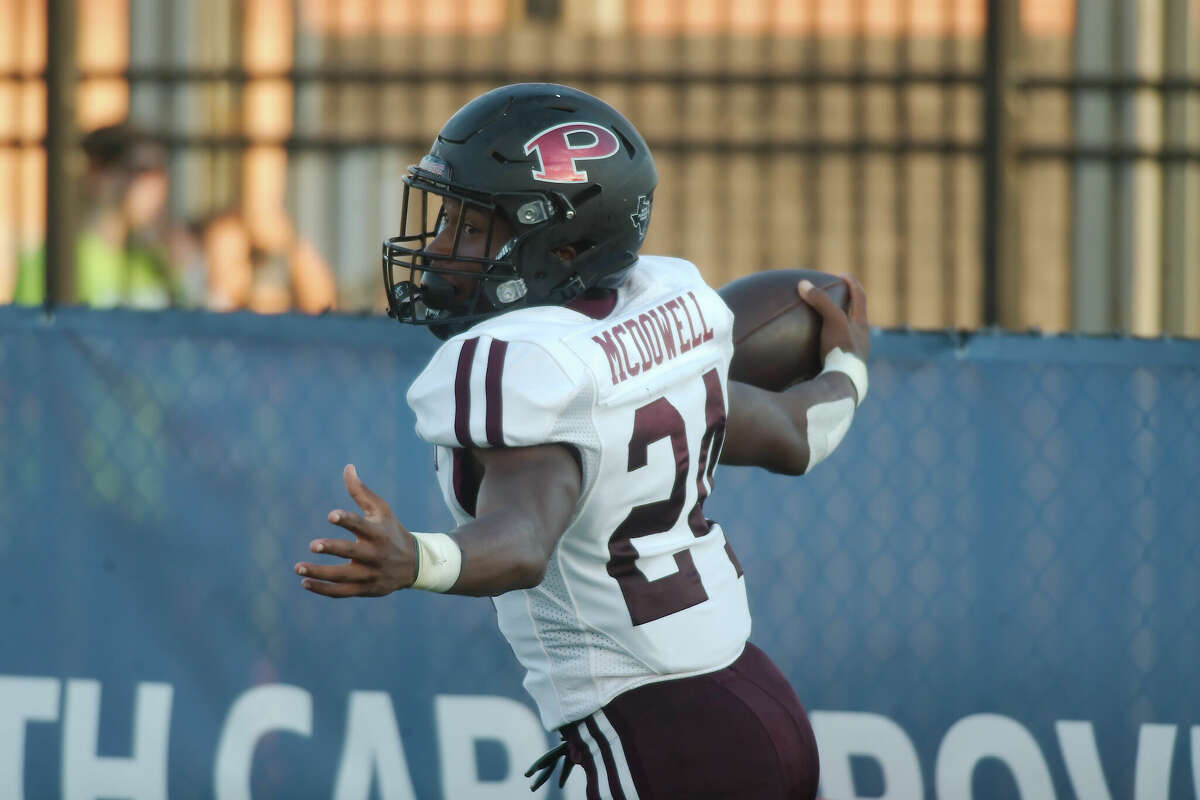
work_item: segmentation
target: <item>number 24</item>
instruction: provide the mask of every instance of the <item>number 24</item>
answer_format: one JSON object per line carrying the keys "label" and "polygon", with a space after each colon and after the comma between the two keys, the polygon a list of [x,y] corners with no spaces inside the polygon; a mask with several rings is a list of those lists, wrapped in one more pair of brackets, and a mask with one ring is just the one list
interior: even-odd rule
{"label": "number 24", "polygon": [[[651,581],[636,566],[637,552],[632,543],[632,539],[672,530],[683,511],[690,466],[690,455],[683,416],[664,396],[635,410],[633,430],[628,449],[628,471],[633,472],[646,466],[649,445],[669,436],[675,460],[676,472],[670,496],[666,499],[633,507],[609,539],[608,573],[618,581],[634,626],[654,621],[704,602],[708,598],[689,549],[675,553],[676,572]],[[718,373],[714,367],[702,376],[706,391],[706,428],[701,441],[696,473],[697,499],[688,516],[689,526],[697,539],[708,534],[713,524],[703,516],[703,504],[709,492],[724,436],[726,420],[724,398]],[[738,575],[743,573],[727,542],[725,550]]]}

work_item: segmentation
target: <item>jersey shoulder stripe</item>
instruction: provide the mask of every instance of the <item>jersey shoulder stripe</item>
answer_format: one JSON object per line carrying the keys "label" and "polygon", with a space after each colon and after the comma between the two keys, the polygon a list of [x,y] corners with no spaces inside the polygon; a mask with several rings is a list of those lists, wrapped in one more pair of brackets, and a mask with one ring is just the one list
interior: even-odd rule
{"label": "jersey shoulder stripe", "polygon": [[479,340],[477,336],[463,342],[459,355],[454,386],[454,427],[455,435],[460,445],[464,447],[472,447],[469,426],[470,394],[470,373]]}
{"label": "jersey shoulder stripe", "polygon": [[[504,363],[508,342],[493,338],[488,347],[483,399],[485,410],[485,435],[487,443],[494,447],[503,446],[502,421],[503,417],[503,398],[501,387]],[[464,341],[457,363],[454,387],[454,430],[457,441],[463,447],[476,447],[470,432],[471,396],[471,372],[480,337],[474,337]]]}
{"label": "jersey shoulder stripe", "polygon": [[502,381],[504,362],[508,347],[508,342],[496,339],[490,344],[485,383],[485,400],[486,406],[485,427],[488,444],[494,447],[504,446],[503,425],[503,402]]}
{"label": "jersey shoulder stripe", "polygon": [[526,446],[549,443],[555,423],[590,384],[577,359],[573,359],[552,335],[536,342],[529,339],[503,339],[481,330],[475,335],[449,340],[437,352],[409,389],[408,400],[417,417],[417,434],[433,444],[465,448]]}

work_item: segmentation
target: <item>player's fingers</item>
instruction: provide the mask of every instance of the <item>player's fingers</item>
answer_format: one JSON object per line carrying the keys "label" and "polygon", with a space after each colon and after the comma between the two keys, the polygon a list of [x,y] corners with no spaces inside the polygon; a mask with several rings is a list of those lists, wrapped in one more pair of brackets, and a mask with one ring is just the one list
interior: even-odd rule
{"label": "player's fingers", "polygon": [[811,281],[806,279],[799,281],[797,287],[797,292],[802,299],[816,310],[823,319],[831,317],[841,316],[843,312],[824,290],[816,287]]}
{"label": "player's fingers", "polygon": [[369,512],[373,511],[373,507],[371,503],[370,496],[364,491],[365,487],[358,475],[354,464],[347,464],[343,470],[343,479],[346,490],[364,512]]}
{"label": "player's fingers", "polygon": [[857,322],[867,323],[867,300],[865,290],[859,281],[847,274],[841,275],[848,288],[849,294],[848,315]]}
{"label": "player's fingers", "polygon": [[333,583],[363,583],[376,578],[376,571],[363,564],[355,562],[340,564],[317,564],[302,562],[295,565],[294,570],[300,576]]}
{"label": "player's fingers", "polygon": [[322,538],[311,541],[309,548],[311,552],[336,556],[376,566],[379,560],[377,551],[374,546],[357,541],[337,538]]}
{"label": "player's fingers", "polygon": [[348,492],[355,501],[368,515],[377,516],[382,516],[390,514],[390,509],[387,503],[366,486],[359,476],[353,464],[348,464],[344,469],[343,474],[344,482]]}
{"label": "player's fingers", "polygon": [[371,592],[368,584],[362,583],[335,583],[320,581],[310,578],[305,578],[301,583],[301,587],[313,593],[333,598],[342,598],[369,595]]}
{"label": "player's fingers", "polygon": [[364,539],[377,539],[380,535],[376,525],[359,514],[341,509],[337,509],[330,512],[327,518],[329,522],[345,529]]}

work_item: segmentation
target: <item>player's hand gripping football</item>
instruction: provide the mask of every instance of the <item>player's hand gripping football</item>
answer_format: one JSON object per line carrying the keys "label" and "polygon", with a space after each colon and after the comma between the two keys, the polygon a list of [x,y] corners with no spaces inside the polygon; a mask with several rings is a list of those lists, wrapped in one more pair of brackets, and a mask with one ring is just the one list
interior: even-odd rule
{"label": "player's hand gripping football", "polygon": [[849,301],[847,311],[843,311],[824,291],[806,280],[800,281],[797,287],[798,295],[821,316],[820,354],[822,362],[834,348],[839,348],[844,352],[856,355],[864,362],[868,360],[870,345],[870,333],[867,315],[865,291],[859,282],[851,276],[842,274],[841,278],[848,288]]}
{"label": "player's hand gripping football", "polygon": [[397,519],[386,502],[367,487],[360,479],[354,466],[348,464],[342,473],[346,489],[363,513],[359,514],[341,509],[330,511],[328,521],[351,532],[356,539],[322,538],[313,540],[308,547],[312,552],[342,557],[349,562],[341,564],[296,563],[294,571],[303,577],[302,587],[315,593],[331,597],[380,596],[410,586],[415,579],[416,567],[413,536]]}

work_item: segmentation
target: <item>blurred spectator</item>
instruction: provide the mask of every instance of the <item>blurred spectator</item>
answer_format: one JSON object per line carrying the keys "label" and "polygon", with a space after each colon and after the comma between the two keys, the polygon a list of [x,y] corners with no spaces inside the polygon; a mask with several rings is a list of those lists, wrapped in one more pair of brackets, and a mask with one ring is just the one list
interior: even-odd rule
{"label": "blurred spectator", "polygon": [[[165,149],[159,141],[125,122],[93,130],[81,140],[88,165],[81,194],[80,222],[76,248],[75,302],[96,307],[127,306],[146,309],[162,308],[174,303],[176,293],[168,252],[169,221],[167,215],[168,180]],[[44,291],[45,247],[21,256],[14,302],[31,305],[42,303]]]}
{"label": "blurred spectator", "polygon": [[[88,165],[81,193],[79,230],[76,247],[75,302],[98,308],[121,306],[153,310],[176,306],[224,311],[247,309],[266,314],[295,310],[316,314],[334,308],[337,284],[332,271],[311,241],[287,235],[269,250],[258,245],[238,210],[228,209],[191,224],[174,224],[168,216],[168,178],[165,148],[159,141],[125,122],[92,131],[81,140]],[[45,252],[43,247],[20,254],[13,302],[30,306],[44,302]]]}
{"label": "blurred spectator", "polygon": [[185,308],[204,308],[208,303],[208,265],[203,237],[204,237],[205,221],[199,219],[189,222],[172,226],[168,238],[168,252],[174,275],[175,297],[178,305]]}
{"label": "blurred spectator", "polygon": [[296,236],[292,242],[287,262],[293,293],[293,304],[295,309],[307,313],[319,313],[334,309],[337,295],[336,277],[314,243],[302,236]]}
{"label": "blurred spectator", "polygon": [[204,256],[207,266],[208,286],[207,307],[215,311],[230,311],[248,307],[253,276],[253,268],[249,233],[241,217],[234,211],[225,211],[215,215],[204,224],[202,238]]}
{"label": "blurred spectator", "polygon": [[256,246],[243,217],[233,209],[215,214],[203,227],[202,244],[208,271],[208,308],[217,311],[246,309],[261,313],[278,313],[294,310],[310,313],[318,313],[333,309],[336,298],[336,282],[332,271],[314,245],[305,239],[288,237],[286,246],[280,250],[270,250]]}

